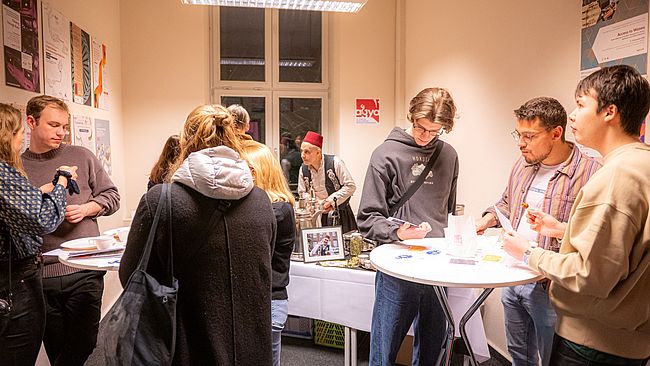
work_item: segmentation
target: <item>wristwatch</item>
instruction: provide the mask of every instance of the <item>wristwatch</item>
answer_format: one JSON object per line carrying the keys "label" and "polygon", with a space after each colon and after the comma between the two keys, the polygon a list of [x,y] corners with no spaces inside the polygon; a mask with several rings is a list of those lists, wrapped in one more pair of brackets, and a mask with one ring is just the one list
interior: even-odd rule
{"label": "wristwatch", "polygon": [[528,265],[529,263],[529,258],[532,253],[530,248],[528,248],[523,254],[522,260],[524,264]]}

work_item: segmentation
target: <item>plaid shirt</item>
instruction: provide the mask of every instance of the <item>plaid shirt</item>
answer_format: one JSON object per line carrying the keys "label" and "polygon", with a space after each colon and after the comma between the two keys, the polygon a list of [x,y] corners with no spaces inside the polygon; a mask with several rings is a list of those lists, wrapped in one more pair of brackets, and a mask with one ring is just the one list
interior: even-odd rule
{"label": "plaid shirt", "polygon": [[[589,157],[582,152],[572,143],[572,152],[570,158],[559,166],[555,174],[550,180],[544,197],[542,210],[562,222],[567,222],[574,202],[579,191],[586,184],[589,179],[602,165],[599,159]],[[507,186],[496,205],[502,212],[508,216],[514,228],[517,228],[526,210],[521,206],[539,169],[540,164],[528,164],[521,156],[513,166]],[[544,236],[538,234],[537,241],[541,248],[558,251],[560,246],[558,239]],[[490,207],[482,214],[491,213],[495,215],[494,208]]]}
{"label": "plaid shirt", "polygon": [[42,235],[54,231],[65,218],[66,193],[65,188],[57,184],[50,194],[44,194],[30,183],[28,179],[21,174],[13,167],[0,160],[0,260],[7,260],[9,236],[13,239],[14,247],[12,254],[13,259],[22,259],[34,256],[38,253],[42,244]]}

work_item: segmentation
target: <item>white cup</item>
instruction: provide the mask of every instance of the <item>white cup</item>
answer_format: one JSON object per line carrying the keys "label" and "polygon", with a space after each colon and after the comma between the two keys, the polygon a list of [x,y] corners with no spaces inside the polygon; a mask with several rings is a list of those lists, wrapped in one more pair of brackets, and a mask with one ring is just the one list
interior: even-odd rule
{"label": "white cup", "polygon": [[103,236],[94,237],[89,239],[89,243],[92,245],[95,245],[97,249],[106,249],[112,247],[115,242],[115,239],[111,236],[107,235],[103,235]]}
{"label": "white cup", "polygon": [[118,229],[116,233],[118,238],[121,243],[126,243],[127,241],[130,228],[120,228],[122,229]]}

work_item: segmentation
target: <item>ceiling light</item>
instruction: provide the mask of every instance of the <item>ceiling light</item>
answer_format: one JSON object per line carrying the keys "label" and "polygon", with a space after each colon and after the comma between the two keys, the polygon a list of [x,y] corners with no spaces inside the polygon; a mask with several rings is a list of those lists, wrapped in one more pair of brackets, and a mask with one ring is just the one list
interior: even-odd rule
{"label": "ceiling light", "polygon": [[275,8],[283,9],[300,10],[325,11],[356,13],[365,5],[367,0],[181,0],[182,4],[205,5],[230,6],[235,7]]}

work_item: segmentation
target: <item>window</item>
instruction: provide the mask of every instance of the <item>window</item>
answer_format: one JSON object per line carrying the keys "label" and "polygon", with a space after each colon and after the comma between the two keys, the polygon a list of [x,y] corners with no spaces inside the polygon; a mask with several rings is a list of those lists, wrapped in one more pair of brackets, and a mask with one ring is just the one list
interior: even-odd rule
{"label": "window", "polygon": [[221,7],[212,7],[211,12],[211,101],[225,105],[239,104],[248,110],[251,117],[251,129],[249,133],[254,139],[271,147],[281,161],[285,175],[293,189],[297,186],[298,169],[302,163],[299,151],[302,139],[307,131],[312,130],[325,135],[327,144],[328,69],[327,64],[327,15],[320,12],[308,11]]}

